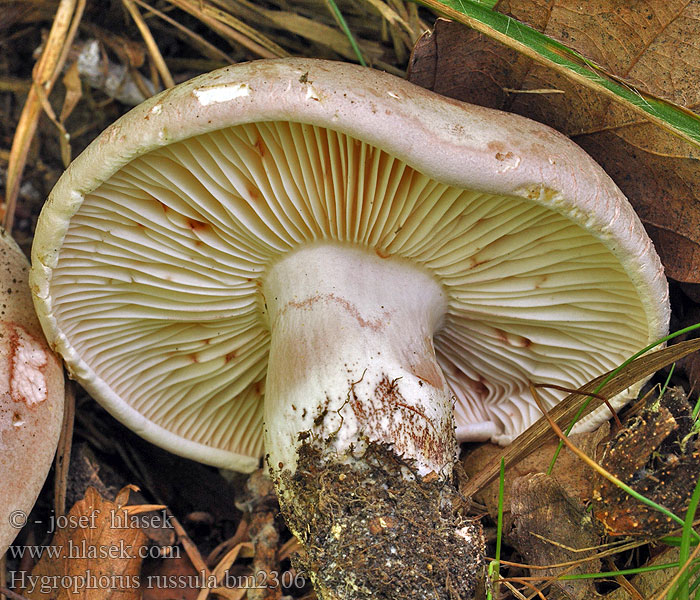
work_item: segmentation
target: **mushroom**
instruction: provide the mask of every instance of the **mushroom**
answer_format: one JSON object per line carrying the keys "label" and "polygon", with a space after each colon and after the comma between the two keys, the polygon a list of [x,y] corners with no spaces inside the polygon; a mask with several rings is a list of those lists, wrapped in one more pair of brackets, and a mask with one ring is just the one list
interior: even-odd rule
{"label": "mushroom", "polygon": [[60,362],[48,347],[34,311],[28,283],[29,262],[12,238],[0,229],[0,556],[4,553],[26,521],[49,471],[59,438],[63,413],[64,389],[63,371]]}
{"label": "mushroom", "polygon": [[[32,282],[37,310],[49,340],[64,357],[70,373],[117,418],[144,437],[176,453],[214,465],[247,472],[256,468],[264,451],[289,525],[305,547],[301,555],[321,598],[414,597],[449,597],[449,585],[470,596],[482,549],[479,528],[456,511],[459,499],[449,490],[460,441],[489,439],[506,444],[541,416],[527,391],[529,382],[576,387],[611,368],[668,330],[668,291],[660,261],[631,206],[600,167],[569,139],[547,127],[521,117],[448,100],[390,75],[350,65],[317,60],[287,59],[245,63],[203,75],[149,99],[108,128],[70,167],[53,190],[39,221],[33,252]],[[546,388],[541,395],[549,407],[559,402],[563,392]],[[583,425],[590,427],[608,416],[598,412]]]}

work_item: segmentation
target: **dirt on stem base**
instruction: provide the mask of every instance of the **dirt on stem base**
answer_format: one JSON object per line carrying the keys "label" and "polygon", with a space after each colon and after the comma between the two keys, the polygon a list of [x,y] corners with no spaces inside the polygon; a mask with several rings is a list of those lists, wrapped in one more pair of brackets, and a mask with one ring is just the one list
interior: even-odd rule
{"label": "dirt on stem base", "polygon": [[283,472],[277,484],[281,499],[282,510],[291,529],[297,536],[303,548],[296,561],[296,567],[310,575],[320,600],[410,599],[415,600],[470,600],[483,579],[484,542],[481,528],[478,522],[463,515],[464,499],[450,482],[431,474],[424,478],[416,474],[414,469],[386,447],[371,443],[361,458],[343,462],[320,451],[313,443],[301,447],[296,473]]}

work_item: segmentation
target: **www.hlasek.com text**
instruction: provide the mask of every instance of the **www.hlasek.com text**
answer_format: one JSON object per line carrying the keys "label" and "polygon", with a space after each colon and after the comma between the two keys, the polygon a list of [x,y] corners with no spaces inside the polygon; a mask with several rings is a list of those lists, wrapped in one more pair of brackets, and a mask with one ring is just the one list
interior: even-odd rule
{"label": "www.hlasek.com text", "polygon": [[101,559],[118,560],[172,558],[180,558],[181,552],[181,547],[176,545],[172,546],[134,546],[121,539],[112,544],[93,544],[84,539],[77,542],[68,538],[66,545],[33,545],[11,546],[8,550],[8,555],[14,559],[21,559],[26,556],[36,560],[45,556],[49,559],[78,560],[96,560]]}

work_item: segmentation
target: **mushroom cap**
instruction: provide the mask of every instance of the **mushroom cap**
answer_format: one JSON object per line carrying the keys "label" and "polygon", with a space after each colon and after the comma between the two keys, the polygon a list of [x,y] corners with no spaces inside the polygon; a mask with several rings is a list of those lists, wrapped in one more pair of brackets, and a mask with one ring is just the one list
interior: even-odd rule
{"label": "mushroom cap", "polygon": [[50,468],[59,438],[63,414],[64,396],[63,370],[59,360],[49,349],[35,314],[28,282],[29,262],[12,238],[0,230],[0,481],[0,554],[4,553],[18,533],[37,498]]}
{"label": "mushroom cap", "polygon": [[[279,59],[237,64],[190,80],[149,99],[106,129],[70,166],[52,192],[39,221],[33,251],[32,287],[39,318],[52,345],[63,355],[70,373],[117,418],[146,438],[174,452],[212,464],[250,472],[262,454],[262,402],[269,338],[260,286],[266,270],[285,253],[303,245],[322,242],[364,245],[381,256],[408,258],[435,275],[449,298],[444,323],[435,337],[436,354],[456,397],[457,438],[508,441],[540,416],[529,396],[528,381],[578,387],[668,331],[668,288],[658,256],[632,208],[605,172],[573,142],[546,126],[521,117],[447,99],[387,74],[347,64],[307,59]],[[565,394],[545,389],[542,396],[551,406]]]}

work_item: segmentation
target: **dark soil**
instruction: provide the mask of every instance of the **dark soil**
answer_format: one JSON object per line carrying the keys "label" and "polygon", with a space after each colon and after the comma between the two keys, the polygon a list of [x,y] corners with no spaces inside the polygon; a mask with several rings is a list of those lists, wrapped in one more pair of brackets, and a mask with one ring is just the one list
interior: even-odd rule
{"label": "dark soil", "polygon": [[481,527],[478,522],[465,516],[466,503],[452,483],[431,475],[424,478],[386,447],[370,443],[363,457],[350,463],[339,464],[320,451],[312,442],[301,447],[296,473],[283,472],[280,483],[287,491],[282,502],[282,510],[291,529],[296,532],[304,550],[296,559],[298,568],[312,575],[318,595],[324,599],[362,600],[366,599],[465,600],[473,597],[479,581],[483,580],[484,547]]}

